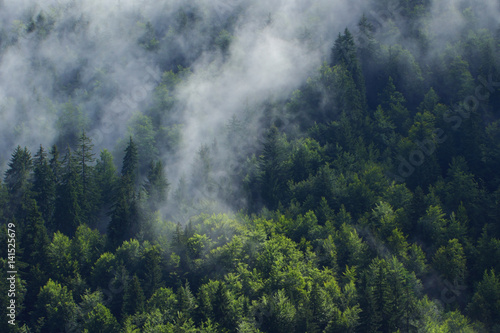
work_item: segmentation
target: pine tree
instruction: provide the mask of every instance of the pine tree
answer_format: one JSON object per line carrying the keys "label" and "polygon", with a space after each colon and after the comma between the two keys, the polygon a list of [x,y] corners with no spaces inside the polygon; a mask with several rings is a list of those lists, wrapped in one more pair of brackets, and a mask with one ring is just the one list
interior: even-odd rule
{"label": "pine tree", "polygon": [[59,159],[59,153],[58,149],[56,145],[53,145],[50,152],[51,156],[52,156],[49,162],[52,172],[54,176],[54,180],[57,186],[58,183],[59,184],[61,176],[61,163]]}
{"label": "pine tree", "polygon": [[78,148],[76,152],[76,156],[78,168],[78,172],[81,180],[82,189],[81,206],[83,219],[92,227],[94,218],[92,216],[97,209],[96,207],[99,200],[94,177],[94,168],[92,165],[95,161],[93,150],[93,145],[91,139],[86,134],[84,130],[78,140]]}
{"label": "pine tree", "polygon": [[466,270],[466,259],[463,248],[457,239],[450,239],[446,246],[441,246],[436,252],[433,260],[434,266],[441,274],[445,279],[454,284],[465,282]]}
{"label": "pine tree", "polygon": [[161,287],[162,281],[162,271],[161,262],[162,264],[161,249],[156,245],[144,250],[142,255],[143,269],[142,271],[144,276],[143,282],[145,296],[149,299],[157,289]]}
{"label": "pine tree", "polygon": [[287,186],[286,182],[287,178],[288,170],[286,162],[286,150],[285,152],[286,139],[282,138],[278,130],[275,126],[272,126],[267,135],[263,147],[263,151],[260,157],[260,163],[259,167],[261,172],[260,182],[261,188],[261,197],[263,198],[265,206],[272,210],[276,209],[278,207],[278,203],[286,198],[287,190]]}
{"label": "pine tree", "polygon": [[137,149],[131,137],[129,143],[126,149],[123,161],[122,172],[117,191],[116,200],[112,208],[111,220],[107,228],[109,246],[115,248],[120,245],[123,241],[133,237],[139,230],[139,206],[138,197],[135,191],[135,183],[137,179],[138,165]]}
{"label": "pine tree", "polygon": [[5,174],[4,182],[9,196],[10,204],[10,209],[8,212],[8,216],[12,217],[18,210],[25,196],[30,196],[30,174],[33,166],[32,161],[31,154],[26,147],[22,148],[17,146],[8,164],[8,168]]}
{"label": "pine tree", "polygon": [[125,150],[125,155],[123,161],[122,168],[121,172],[122,176],[126,176],[135,186],[137,180],[138,174],[138,150],[136,145],[130,136],[129,144]]}
{"label": "pine tree", "polygon": [[356,88],[359,92],[362,100],[362,108],[366,108],[366,91],[364,77],[358,59],[356,47],[353,36],[347,28],[346,28],[343,35],[339,34],[332,49],[331,62],[332,66],[341,65],[345,67],[350,74],[355,84]]}
{"label": "pine tree", "polygon": [[151,210],[154,211],[158,209],[160,204],[165,204],[167,197],[168,190],[169,184],[165,175],[164,170],[163,163],[160,161],[152,162],[148,174],[147,179],[144,185],[144,189],[147,195]]}
{"label": "pine tree", "polygon": [[47,155],[41,144],[40,148],[35,156],[34,165],[34,180],[33,189],[37,203],[40,208],[40,211],[47,226],[52,225],[53,213],[54,215],[56,187],[55,178],[52,170],[47,160]]}
{"label": "pine tree", "polygon": [[130,282],[129,280],[125,288],[125,292],[123,297],[122,316],[125,317],[130,315],[139,314],[144,311],[145,297],[138,277],[135,274]]}
{"label": "pine tree", "polygon": [[138,204],[135,192],[132,184],[128,176],[122,176],[120,180],[117,196],[117,200],[114,205],[111,215],[111,220],[107,228],[108,242],[110,247],[113,249],[120,245],[123,241],[133,237],[138,230],[139,223],[138,218]]}
{"label": "pine tree", "polygon": [[112,203],[115,192],[118,184],[118,180],[117,171],[115,166],[113,162],[113,155],[107,150],[105,149],[101,151],[99,160],[97,161],[95,169],[96,179],[96,183],[97,191],[99,192],[98,196],[100,199],[100,203],[101,207],[108,207]]}
{"label": "pine tree", "polygon": [[25,279],[29,287],[25,296],[26,312],[32,311],[40,288],[46,284],[48,278],[47,273],[48,262],[47,255],[48,248],[50,241],[41,215],[37,208],[36,201],[32,199],[28,199],[26,203],[23,205],[26,210],[26,227],[20,238],[20,243],[23,248],[22,255],[23,261],[29,265],[26,268],[27,273]]}
{"label": "pine tree", "polygon": [[397,90],[392,77],[389,77],[387,84],[381,95],[379,97],[382,108],[384,112],[396,126],[397,131],[402,134],[406,134],[406,132],[409,128],[410,122],[410,114],[406,107],[405,108],[406,100],[402,93]]}
{"label": "pine tree", "polygon": [[57,193],[55,217],[55,222],[56,230],[58,230],[69,236],[73,235],[77,228],[82,222],[82,210],[80,204],[82,193],[81,180],[78,171],[78,167],[70,149],[68,146],[67,152],[63,161],[63,168],[61,178],[61,182],[57,189]]}
{"label": "pine tree", "polygon": [[50,243],[44,221],[41,214],[38,209],[35,199],[28,199],[26,203],[23,205],[26,210],[26,227],[21,237],[21,243],[24,247],[25,262],[33,265],[37,264],[44,265],[46,262],[46,253],[49,242]]}
{"label": "pine tree", "polygon": [[495,273],[493,269],[488,272],[486,269],[484,272],[483,279],[478,284],[475,292],[470,303],[469,304],[467,309],[472,317],[484,323],[488,328],[492,328],[494,324],[499,325],[500,323],[500,278]]}
{"label": "pine tree", "polygon": [[405,231],[411,235],[416,235],[417,232],[421,232],[421,230],[417,230],[417,223],[419,220],[426,212],[427,207],[425,201],[425,195],[421,187],[418,185],[414,192],[410,206],[408,214],[409,216],[410,224]]}

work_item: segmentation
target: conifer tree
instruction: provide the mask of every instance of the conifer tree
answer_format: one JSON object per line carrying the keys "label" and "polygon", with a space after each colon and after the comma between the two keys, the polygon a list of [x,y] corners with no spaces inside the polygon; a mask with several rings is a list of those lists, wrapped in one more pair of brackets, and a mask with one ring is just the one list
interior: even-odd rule
{"label": "conifer tree", "polygon": [[409,128],[410,122],[410,114],[406,107],[405,108],[406,100],[402,93],[397,90],[392,77],[389,77],[387,84],[381,95],[379,97],[382,108],[385,113],[396,126],[397,131],[402,134],[406,134],[406,132]]}
{"label": "conifer tree", "polygon": [[259,167],[261,172],[260,180],[261,190],[261,195],[266,206],[271,210],[277,208],[279,202],[286,198],[287,186],[286,182],[288,170],[286,162],[286,153],[285,149],[286,139],[283,139],[279,133],[278,129],[274,126],[272,126],[269,131],[264,142],[262,155],[260,157],[260,163]]}
{"label": "conifer tree", "polygon": [[4,182],[7,190],[10,202],[10,209],[7,215],[11,217],[16,214],[23,200],[23,196],[30,196],[30,174],[33,166],[31,154],[26,147],[22,148],[17,146],[8,164],[8,168],[5,174]]}
{"label": "conifer tree", "polygon": [[94,220],[93,214],[97,209],[97,202],[99,201],[98,192],[95,185],[94,168],[92,165],[95,161],[95,155],[93,152],[93,145],[91,139],[86,134],[84,130],[78,140],[78,148],[76,152],[76,156],[78,168],[78,172],[81,180],[82,194],[81,200],[82,216],[87,224],[93,227],[95,218]]}
{"label": "conifer tree", "polygon": [[136,145],[130,136],[129,144],[125,150],[125,155],[123,161],[122,168],[121,172],[122,176],[127,176],[134,186],[137,180],[138,174],[138,150]]}
{"label": "conifer tree", "polygon": [[138,163],[137,150],[131,136],[129,143],[125,151],[125,155],[123,160],[122,175],[119,182],[116,199],[111,215],[111,220],[107,228],[109,245],[114,248],[118,246],[125,240],[134,236],[139,229],[139,205],[137,195],[135,191],[135,182],[137,178]]}
{"label": "conifer tree", "polygon": [[144,250],[144,253],[142,254],[143,268],[142,272],[144,277],[143,279],[144,283],[143,282],[145,296],[149,299],[157,289],[161,287],[162,281],[162,273],[161,262],[162,264],[161,250],[159,246],[156,245]]}
{"label": "conifer tree", "polygon": [[26,268],[26,282],[29,287],[25,296],[26,311],[29,312],[33,310],[37,295],[40,289],[47,281],[47,270],[48,264],[47,253],[50,242],[44,223],[42,216],[38,210],[35,199],[27,199],[23,206],[26,211],[26,227],[20,238],[20,243],[23,248],[22,255],[23,259],[28,265]]}
{"label": "conifer tree", "polygon": [[53,145],[51,148],[50,153],[52,157],[51,158],[49,162],[52,172],[54,176],[54,180],[57,186],[57,184],[59,184],[61,176],[61,164],[60,160],[59,151],[56,145]]}
{"label": "conifer tree", "polygon": [[124,317],[138,313],[144,312],[145,297],[138,277],[135,274],[132,279],[126,284],[125,291],[123,298],[122,315]]}
{"label": "conifer tree", "polygon": [[54,212],[56,184],[53,172],[47,160],[47,154],[40,144],[40,148],[35,156],[34,165],[34,180],[33,189],[35,197],[41,213],[46,225],[50,226],[52,222]]}
{"label": "conifer tree", "polygon": [[117,196],[117,201],[115,202],[111,216],[111,220],[107,228],[108,240],[109,244],[113,249],[120,245],[123,241],[133,237],[138,230],[138,204],[135,192],[129,176],[122,176],[120,180]]}
{"label": "conifer tree", "polygon": [[332,54],[331,65],[341,65],[345,67],[350,74],[362,99],[362,108],[366,107],[366,99],[365,101],[366,94],[365,83],[362,71],[358,59],[356,47],[353,36],[347,28],[346,28],[343,35],[339,34],[332,49]]}
{"label": "conifer tree", "polygon": [[97,161],[95,169],[96,179],[96,183],[97,191],[99,192],[98,196],[100,199],[100,203],[101,207],[107,207],[111,204],[113,200],[114,194],[116,190],[118,182],[118,177],[116,168],[113,162],[113,156],[106,148],[100,152],[100,157]]}
{"label": "conifer tree", "polygon": [[82,194],[81,183],[81,179],[78,172],[78,167],[70,149],[68,146],[63,162],[61,181],[57,189],[57,193],[55,217],[55,222],[56,230],[58,230],[69,236],[73,235],[77,228],[82,222],[82,209],[80,203]]}
{"label": "conifer tree", "polygon": [[147,195],[151,210],[156,211],[161,203],[165,203],[167,196],[169,184],[165,175],[164,170],[163,164],[160,160],[156,162],[152,162],[148,174],[147,179],[144,185],[144,189]]}

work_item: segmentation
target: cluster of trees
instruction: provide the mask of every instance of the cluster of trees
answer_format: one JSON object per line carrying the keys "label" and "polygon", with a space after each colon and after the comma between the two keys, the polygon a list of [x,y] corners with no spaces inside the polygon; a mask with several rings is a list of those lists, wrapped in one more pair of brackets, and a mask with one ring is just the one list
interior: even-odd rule
{"label": "cluster of trees", "polygon": [[[166,204],[170,187],[159,152],[169,151],[172,164],[179,149],[180,126],[160,120],[173,114],[175,86],[190,74],[186,68],[165,72],[149,108],[132,119],[129,138],[117,142],[118,154],[103,149],[97,159],[83,122],[67,122],[57,143],[69,145],[61,155],[55,144],[48,153],[42,145],[34,155],[25,146],[15,148],[0,186],[1,248],[0,307],[7,308],[7,223],[16,224],[17,326],[1,321],[1,332],[426,332],[492,332],[500,330],[500,181],[500,132],[498,78],[500,66],[500,35],[476,26],[469,10],[463,13],[470,21],[458,40],[432,55],[428,47],[434,42],[425,27],[428,2],[405,1],[400,13],[406,20],[377,28],[363,15],[354,34],[347,28],[334,41],[330,59],[285,101],[272,101],[261,107],[269,111],[258,121],[264,129],[257,145],[251,142],[245,123],[260,114],[249,108],[246,119],[230,118],[222,135],[199,149],[191,173],[182,178]],[[146,24],[146,34],[137,42],[151,53],[162,47],[151,24]],[[228,55],[231,37],[226,29],[213,41]],[[241,211],[237,214],[211,214],[222,206]],[[123,157],[119,173],[114,156]]]}

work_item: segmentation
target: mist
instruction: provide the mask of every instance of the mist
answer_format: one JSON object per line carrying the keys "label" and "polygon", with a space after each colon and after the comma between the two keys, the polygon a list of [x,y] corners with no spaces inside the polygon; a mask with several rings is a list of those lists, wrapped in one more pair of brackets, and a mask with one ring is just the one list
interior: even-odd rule
{"label": "mist", "polygon": [[[77,134],[67,129],[72,126],[87,130],[93,140],[96,154],[104,147],[114,152],[116,165],[120,167],[124,144],[131,133],[130,121],[152,107],[155,92],[165,71],[179,71],[179,65],[191,72],[169,92],[175,102],[172,108],[162,113],[155,126],[180,126],[180,142],[175,152],[158,147],[156,157],[163,159],[173,195],[181,178],[188,178],[195,172],[197,155],[201,146],[219,144],[211,153],[212,177],[216,183],[222,182],[237,166],[229,147],[224,147],[225,129],[231,119],[243,122],[244,134],[230,144],[240,147],[241,156],[256,153],[266,130],[262,118],[272,118],[272,102],[287,100],[323,63],[330,61],[330,53],[336,36],[347,27],[356,34],[356,24],[364,12],[375,24],[377,36],[389,44],[399,43],[409,48],[415,44],[390,27],[404,25],[397,6],[389,2],[372,6],[362,1],[193,1],[188,4],[181,1],[69,1],[25,1],[4,1],[0,3],[1,30],[0,57],[0,169],[5,170],[11,151],[18,145],[27,146],[34,153],[41,143],[44,147],[74,145]],[[433,1],[430,15],[425,22],[428,35],[432,37],[428,57],[433,58],[433,49],[443,47],[443,40],[452,40],[468,22],[463,13],[467,6],[461,1]],[[498,25],[498,3],[494,1],[479,1],[473,5],[473,11],[485,17],[474,17],[479,25],[487,27]],[[149,32],[159,43],[150,47],[142,42]],[[197,190],[194,198],[204,197],[203,191]],[[382,23],[378,14],[385,15]]]}

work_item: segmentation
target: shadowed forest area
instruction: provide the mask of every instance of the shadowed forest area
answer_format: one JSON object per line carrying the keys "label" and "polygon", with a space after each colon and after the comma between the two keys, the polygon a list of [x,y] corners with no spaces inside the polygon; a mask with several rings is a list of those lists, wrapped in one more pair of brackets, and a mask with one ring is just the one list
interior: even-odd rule
{"label": "shadowed forest area", "polygon": [[[422,0],[322,1],[109,1],[67,1],[17,2],[0,1],[0,258],[1,332],[236,332],[240,333],[393,332],[500,332],[500,26],[500,4],[495,1]],[[7,314],[15,299],[15,325]]]}

